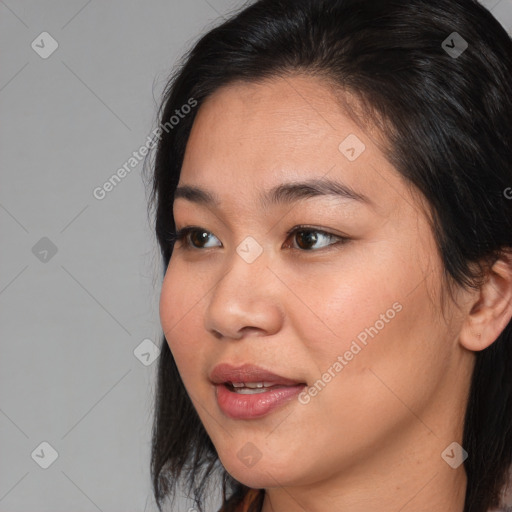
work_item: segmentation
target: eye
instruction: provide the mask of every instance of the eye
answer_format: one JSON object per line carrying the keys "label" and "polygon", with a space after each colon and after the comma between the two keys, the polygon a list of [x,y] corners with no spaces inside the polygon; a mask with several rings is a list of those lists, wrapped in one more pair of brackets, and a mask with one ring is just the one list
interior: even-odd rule
{"label": "eye", "polygon": [[[202,228],[190,227],[186,227],[171,235],[171,241],[173,242],[177,241],[182,242],[185,249],[204,249],[222,245],[212,233]],[[208,242],[212,237],[220,243],[217,244],[212,244]]]}
{"label": "eye", "polygon": [[291,236],[297,241],[296,245],[285,244],[283,247],[308,251],[320,249],[338,243],[342,244],[347,242],[349,238],[338,236],[315,228],[304,226],[296,226],[286,233],[288,236],[287,241]]}
{"label": "eye", "polygon": [[[312,227],[304,226],[296,226],[287,232],[287,240],[293,237],[296,242],[291,244],[285,241],[283,248],[297,249],[303,251],[313,251],[337,244],[342,244],[348,242],[349,238],[336,235]],[[199,227],[188,226],[170,235],[168,241],[172,243],[177,241],[181,242],[184,249],[206,249],[214,247],[222,247],[221,242],[209,231]],[[218,243],[214,243],[216,239]]]}

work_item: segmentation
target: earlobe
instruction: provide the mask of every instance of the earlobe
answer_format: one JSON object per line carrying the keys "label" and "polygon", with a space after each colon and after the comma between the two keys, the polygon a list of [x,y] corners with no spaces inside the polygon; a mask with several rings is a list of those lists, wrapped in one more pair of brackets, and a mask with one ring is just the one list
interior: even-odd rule
{"label": "earlobe", "polygon": [[511,320],[512,316],[512,251],[504,251],[490,269],[485,282],[480,289],[462,327],[459,338],[460,342],[467,350],[480,351],[490,346],[499,336]]}

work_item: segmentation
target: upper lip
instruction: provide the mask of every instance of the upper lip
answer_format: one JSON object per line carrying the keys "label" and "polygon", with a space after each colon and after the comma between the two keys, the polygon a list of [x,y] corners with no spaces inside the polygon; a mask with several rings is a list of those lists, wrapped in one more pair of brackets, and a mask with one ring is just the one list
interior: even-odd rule
{"label": "upper lip", "polygon": [[210,379],[214,384],[237,383],[247,383],[270,382],[276,385],[288,386],[292,386],[305,383],[298,380],[295,380],[278,375],[253,364],[244,364],[240,366],[236,366],[226,363],[222,363],[215,366],[210,374]]}

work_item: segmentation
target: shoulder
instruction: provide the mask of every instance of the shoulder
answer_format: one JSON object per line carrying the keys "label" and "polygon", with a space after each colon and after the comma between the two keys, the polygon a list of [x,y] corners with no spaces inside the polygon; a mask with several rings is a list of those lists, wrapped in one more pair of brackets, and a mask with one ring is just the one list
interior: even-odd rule
{"label": "shoulder", "polygon": [[260,512],[263,501],[264,495],[264,489],[249,489],[243,497],[242,499],[233,500],[229,500],[218,512]]}
{"label": "shoulder", "polygon": [[263,503],[264,493],[264,489],[250,489],[246,495],[242,503],[242,507],[239,512],[260,512]]}

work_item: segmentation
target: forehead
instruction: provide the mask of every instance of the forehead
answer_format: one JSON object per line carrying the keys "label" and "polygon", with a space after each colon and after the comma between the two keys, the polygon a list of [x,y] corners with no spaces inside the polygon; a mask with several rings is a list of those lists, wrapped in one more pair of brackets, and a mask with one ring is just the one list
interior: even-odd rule
{"label": "forehead", "polygon": [[220,88],[203,103],[196,116],[187,145],[179,183],[193,184],[213,191],[234,201],[253,198],[264,189],[269,189],[285,181],[312,179],[324,177],[344,183],[379,202],[379,196],[384,196],[399,177],[373,141],[373,137],[366,132],[343,110],[332,89],[317,77],[289,76],[270,79],[257,83],[237,82]]}
{"label": "forehead", "polygon": [[[193,149],[201,144],[202,152],[195,152],[191,156],[202,160],[213,157],[235,161],[239,159],[247,165],[254,162],[263,162],[268,169],[268,161],[275,161],[276,156],[283,159],[295,159],[306,154],[314,147],[332,148],[334,131],[343,131],[344,127],[339,122],[335,125],[325,117],[333,108],[335,99],[321,82],[304,77],[272,78],[260,83],[237,82],[223,87],[210,96],[200,108],[194,123],[188,145]],[[330,157],[337,156],[335,151],[329,151]]]}

